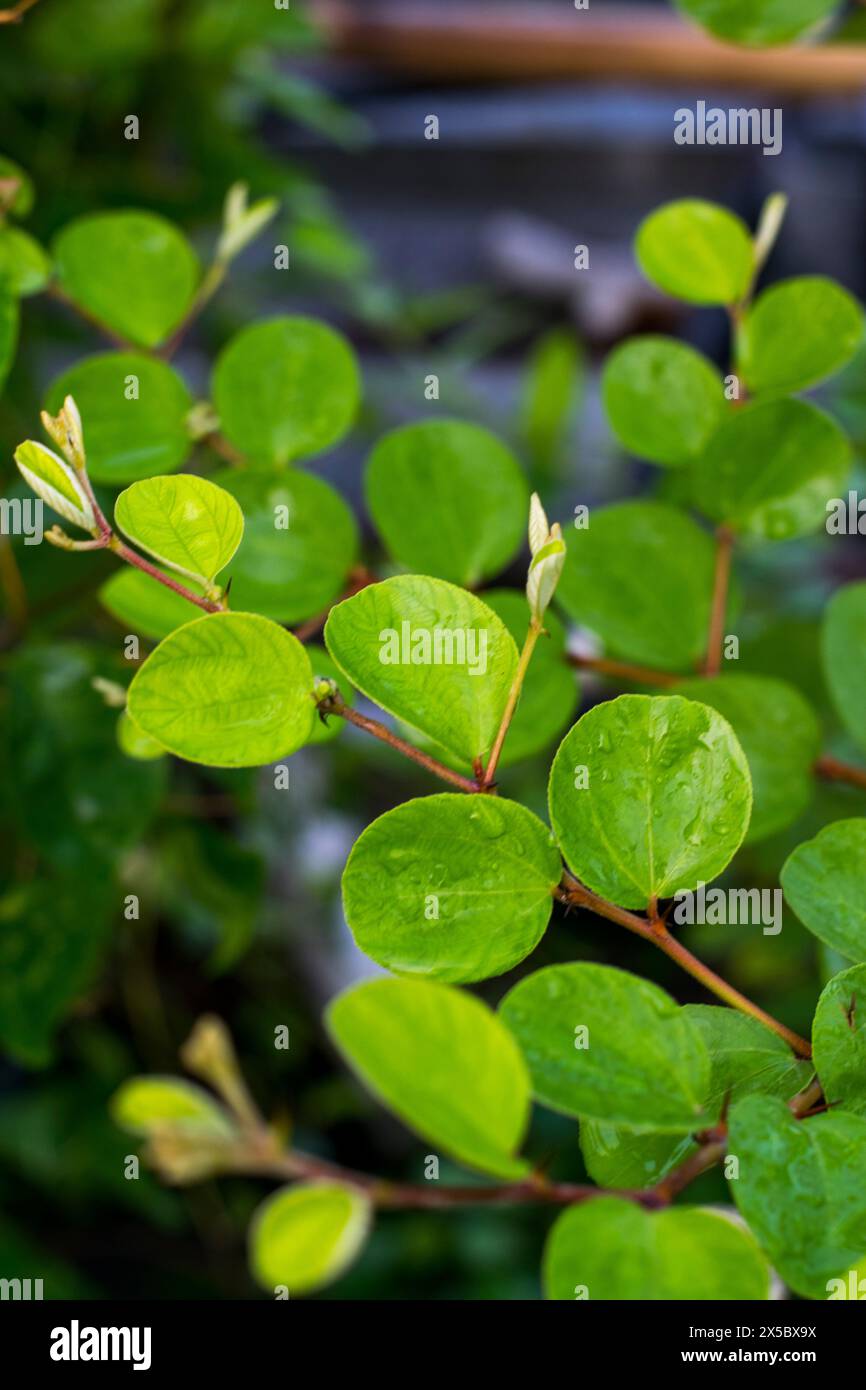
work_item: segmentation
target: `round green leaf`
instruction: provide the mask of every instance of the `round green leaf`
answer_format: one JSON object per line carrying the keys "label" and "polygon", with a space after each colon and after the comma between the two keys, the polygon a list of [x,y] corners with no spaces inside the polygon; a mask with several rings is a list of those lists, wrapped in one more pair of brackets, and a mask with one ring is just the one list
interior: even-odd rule
{"label": "round green leaf", "polygon": [[650,1212],[623,1198],[603,1196],[567,1209],[555,1222],[545,1246],[543,1273],[546,1298],[559,1300],[676,1301],[767,1300],[770,1294],[770,1270],[753,1236],[721,1213],[690,1207]]}
{"label": "round green leaf", "polygon": [[315,708],[312,697],[312,673],[307,653],[294,636],[269,620],[253,614],[216,613],[191,622],[169,635],[141,666],[129,687],[128,712],[142,730],[179,757],[219,767],[257,766],[295,752],[310,736]]}
{"label": "round green leaf", "polygon": [[716,553],[711,537],[683,511],[662,503],[638,501],[622,503],[590,512],[588,527],[568,531],[566,561],[556,595],[570,617],[595,632],[613,656],[670,671],[689,670],[702,657],[706,646]]}
{"label": "round green leaf", "polygon": [[39,292],[44,288],[51,276],[51,263],[46,253],[36,240],[27,233],[16,227],[0,224],[0,280],[5,280],[12,293],[19,296],[26,296]]}
{"label": "round green leaf", "polygon": [[614,350],[606,360],[602,378],[602,400],[610,425],[621,444],[634,454],[661,465],[680,465],[699,454],[720,422],[726,405],[720,376],[703,355],[686,345],[661,336],[635,337]]}
{"label": "round green leaf", "polygon": [[753,271],[753,247],[749,230],[739,217],[719,205],[699,199],[682,199],[665,204],[646,217],[638,229],[635,244],[636,257],[644,274],[664,292],[689,302],[700,304],[734,304],[742,298],[749,286]]}
{"label": "round green leaf", "polygon": [[529,1165],[513,1155],[523,1139],[529,1114],[530,1084],[523,1057],[509,1032],[481,1000],[450,986],[423,981],[384,978],[367,982],[346,991],[330,1004],[326,1017],[331,1037],[365,1084],[412,1129],[471,1167],[503,1177],[525,1176]]}
{"label": "round green leaf", "polygon": [[866,819],[853,818],[834,822],[826,826],[812,839],[798,846],[788,858],[781,872],[781,882],[786,900],[803,923],[813,935],[851,961],[866,962]]}
{"label": "round green leaf", "polygon": [[739,369],[753,394],[796,392],[819,383],[849,362],[863,339],[864,320],[861,306],[848,292],[829,278],[814,276],[787,280],[772,286],[760,295],[745,317],[738,344]]}
{"label": "round green leaf", "polygon": [[199,267],[195,253],[181,232],[167,220],[147,211],[108,211],[82,216],[66,226],[55,239],[53,250],[61,288],[79,306],[117,334],[137,345],[155,348],[184,320],[199,281]]}
{"label": "round green leaf", "polygon": [[376,703],[467,762],[486,757],[494,741],[518,661],[514,640],[496,614],[474,595],[441,580],[419,576],[397,576],[370,586],[332,609],[324,630],[328,651],[351,682]]}
{"label": "round green leaf", "polygon": [[814,1064],[829,1106],[839,1106],[848,1112],[866,1116],[866,965],[859,964],[837,975],[827,984],[819,999],[813,1024],[812,1035]]}
{"label": "round green leaf", "polygon": [[747,758],[753,786],[753,809],[745,843],[758,841],[792,823],[809,804],[814,786],[813,765],[820,752],[821,730],[815,714],[800,693],[785,682],[768,677],[733,674],[715,678],[696,678],[678,685],[677,693],[715,708],[729,722]]}
{"label": "round green leaf", "polygon": [[609,1121],[637,1129],[688,1134],[705,1125],[709,1113],[703,1108],[709,1084],[709,1057],[701,1035],[674,1000],[656,985],[613,967],[580,963],[546,967],[522,979],[505,997],[500,1006],[501,1017],[516,1038],[528,1063],[535,1099],[561,1113]]}
{"label": "round green leaf", "polygon": [[244,517],[236,500],[229,493],[204,478],[184,475],[172,477],[158,477],[136,482],[120,494],[115,505],[115,523],[133,544],[152,556],[161,564],[203,585],[210,584],[232,558],[243,535]]}
{"label": "round green leaf", "polygon": [[[124,565],[102,584],[98,594],[101,603],[128,633],[160,640],[179,627],[191,621],[198,611],[187,600],[139,569]],[[198,592],[197,586],[191,583],[190,590]]]}
{"label": "round green leaf", "polygon": [[388,433],[374,448],[367,465],[365,480],[366,503],[391,555],[406,568],[471,587],[502,570],[523,541],[529,498],[528,486],[514,455],[490,432],[475,425],[452,420],[413,423]]}
{"label": "round green leaf", "polygon": [[250,325],[235,336],[222,351],[215,366],[212,385],[214,401],[224,434],[245,454],[257,462],[282,465],[321,453],[340,439],[351,426],[357,410],[360,393],[360,377],[355,357],[345,338],[323,323],[303,317],[284,317]]}
{"label": "round green leaf", "polygon": [[[573,715],[579,693],[579,685],[574,672],[565,661],[566,635],[564,627],[551,608],[544,615],[545,632],[536,645],[522,686],[517,708],[510,724],[499,762],[500,769],[546,749],[559,737]],[[486,590],[483,595],[484,602],[502,621],[518,646],[522,646],[528,626],[528,607],[525,594],[514,590]]]}
{"label": "round green leaf", "polygon": [[287,1288],[289,1297],[313,1291],[338,1279],[358,1256],[368,1236],[372,1214],[370,1202],[363,1193],[339,1183],[322,1181],[295,1185],[275,1192],[261,1204],[254,1215],[249,1234],[251,1269],[257,1284],[271,1292],[278,1288]]}
{"label": "round green leaf", "polygon": [[712,880],[726,867],[744,839],[750,820],[752,793],[747,759],[728,722],[708,706],[674,696],[625,695],[587,711],[561,743],[552,767],[549,788],[550,819],[568,865],[588,887],[623,907],[645,908],[652,897],[662,899]]}
{"label": "round green leaf", "polygon": [[781,1099],[755,1095],[740,1100],[731,1111],[727,1152],[739,1160],[739,1178],[730,1185],[736,1204],[780,1275],[793,1290],[807,1298],[826,1299],[833,1289],[830,1281],[843,1278],[862,1261],[866,1247],[866,1186],[862,1180],[866,1158],[866,1118],[836,1110],[805,1120],[796,1120]]}
{"label": "round green leaf", "polygon": [[156,1130],[168,1127],[228,1137],[233,1131],[225,1112],[206,1089],[186,1080],[170,1076],[139,1076],[124,1082],[111,1099],[112,1118],[121,1127],[134,1133],[146,1135]]}
{"label": "round green leaf", "polygon": [[340,495],[329,484],[308,473],[293,469],[276,478],[253,471],[225,470],[213,479],[236,498],[244,514],[244,537],[232,566],[232,602],[237,606],[288,623],[301,621],[322,612],[340,592],[357,556],[358,536],[353,514]]}
{"label": "round green leaf", "polygon": [[866,581],[847,585],[834,594],[825,611],[822,633],[822,650],[824,671],[834,706],[845,727],[860,747],[866,750]]}
{"label": "round green leaf", "polygon": [[553,890],[561,877],[560,856],[545,825],[523,806],[501,799],[447,793],[405,802],[370,824],[353,847],[342,879],[344,914],[360,948],[381,965],[401,975],[420,975],[451,982],[469,982],[504,973],[530,954],[541,938],[551,915]]}
{"label": "round green leaf", "polygon": [[674,0],[681,11],[718,37],[729,42],[758,47],[787,43],[805,34],[836,9],[839,0]]}
{"label": "round green leaf", "polygon": [[167,363],[132,353],[106,353],[82,360],[54,381],[46,395],[46,410],[55,415],[68,394],[75,399],[82,419],[89,475],[96,481],[117,484],[176,470],[184,463],[192,448],[185,420],[193,401],[183,381]]}
{"label": "round green leaf", "polygon": [[840,494],[850,470],[850,449],[846,437],[830,416],[806,401],[788,398],[748,405],[733,412],[716,433],[694,470],[695,503],[711,519],[727,524],[739,533],[764,539],[783,540],[813,532],[826,523],[827,500]]}

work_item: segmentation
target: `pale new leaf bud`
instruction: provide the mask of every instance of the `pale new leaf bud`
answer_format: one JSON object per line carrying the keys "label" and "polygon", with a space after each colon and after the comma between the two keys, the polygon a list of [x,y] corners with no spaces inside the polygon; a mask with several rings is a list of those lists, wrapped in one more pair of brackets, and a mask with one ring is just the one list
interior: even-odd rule
{"label": "pale new leaf bud", "polygon": [[74,469],[51,450],[37,441],[26,440],[16,450],[14,456],[19,472],[37,496],[60,515],[82,529],[96,535],[98,528],[89,497]]}
{"label": "pale new leaf bud", "polygon": [[529,529],[529,541],[532,557],[527,578],[526,593],[533,619],[540,623],[554,593],[564,566],[566,549],[559,524],[549,525],[548,520],[537,494],[533,493],[530,504]]}
{"label": "pale new leaf bud", "polygon": [[275,214],[279,205],[278,200],[272,198],[262,199],[250,206],[247,202],[248,190],[244,183],[236,183],[228,191],[224,205],[223,226],[216,250],[216,260],[225,264],[230,262],[252,241]]}
{"label": "pale new leaf bud", "polygon": [[41,412],[41,420],[46,431],[75,469],[80,471],[84,469],[86,460],[81,419],[76,403],[71,396],[67,396],[58,415],[54,418],[46,411]]}

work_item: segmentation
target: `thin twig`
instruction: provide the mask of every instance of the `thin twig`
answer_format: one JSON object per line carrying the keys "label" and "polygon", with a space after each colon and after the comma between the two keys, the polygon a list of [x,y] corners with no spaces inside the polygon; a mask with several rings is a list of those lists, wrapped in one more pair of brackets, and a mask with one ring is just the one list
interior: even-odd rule
{"label": "thin twig", "polygon": [[225,604],[208,599],[194,593],[179,582],[172,578],[124,544],[116,535],[112,534],[111,539],[106,543],[108,548],[120,558],[147,574],[185,599],[208,613],[215,613],[225,611]]}
{"label": "thin twig", "polygon": [[215,259],[209,267],[204,276],[183,319],[174,332],[160,350],[160,356],[167,361],[175,354],[191,326],[224,281],[228,267],[226,262]]}
{"label": "thin twig", "polygon": [[593,672],[616,679],[657,686],[671,686],[686,678],[682,676],[605,658],[585,656],[581,654],[570,652],[566,654],[567,662],[576,668]]}
{"label": "thin twig", "polygon": [[731,568],[734,534],[728,527],[720,526],[717,530],[717,541],[715,571],[704,673],[708,676],[716,676],[721,668],[725,621],[726,617]]}
{"label": "thin twig", "polygon": [[475,781],[453,770],[396,735],[382,723],[361,714],[345,703],[338,692],[333,692],[317,703],[322,716],[336,715],[369,733],[435,775],[467,793],[478,793],[481,789]]}
{"label": "thin twig", "polygon": [[857,767],[846,763],[830,755],[823,755],[814,763],[814,771],[817,776],[829,781],[838,781],[850,784],[866,790],[866,770]]}
{"label": "thin twig", "polygon": [[507,733],[517,706],[523,683],[537,640],[544,628],[537,618],[532,616],[509,692],[505,707],[483,777],[483,786],[488,789],[492,787],[497,767]]}

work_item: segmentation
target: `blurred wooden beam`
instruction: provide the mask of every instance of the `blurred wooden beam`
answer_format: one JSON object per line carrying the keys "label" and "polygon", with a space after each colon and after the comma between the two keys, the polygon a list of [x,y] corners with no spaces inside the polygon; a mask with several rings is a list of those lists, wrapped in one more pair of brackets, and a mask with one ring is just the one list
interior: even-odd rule
{"label": "blurred wooden beam", "polygon": [[434,3],[407,4],[407,0],[313,0],[313,11],[336,52],[399,73],[450,81],[583,79],[588,80],[638,80],[651,83],[730,86],[795,95],[866,90],[866,45],[807,44],[757,50],[736,47],[717,41],[669,10],[650,11],[630,4],[605,3],[580,12],[564,2],[555,7],[538,0],[526,0],[525,6],[483,5],[467,0],[458,8],[443,10]]}

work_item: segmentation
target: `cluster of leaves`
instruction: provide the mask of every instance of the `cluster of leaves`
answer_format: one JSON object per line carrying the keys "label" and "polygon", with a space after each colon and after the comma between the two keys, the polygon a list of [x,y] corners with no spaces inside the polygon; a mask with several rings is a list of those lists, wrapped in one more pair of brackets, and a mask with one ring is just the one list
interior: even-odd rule
{"label": "cluster of leaves", "polygon": [[[772,199],[755,236],[726,209],[691,200],[661,207],[638,229],[636,257],[652,282],[689,303],[727,306],[735,329],[734,372],[725,380],[701,354],[669,338],[637,338],[614,350],[604,367],[603,400],[613,432],[630,452],[665,469],[669,501],[632,501],[597,512],[563,541],[532,502],[528,589],[478,589],[500,574],[520,548],[530,494],[518,461],[496,437],[470,423],[437,418],[394,430],[373,448],[364,478],[369,509],[396,573],[352,592],[358,529],[340,494],[300,466],[334,445],[353,424],[361,376],[349,343],[323,323],[292,317],[250,324],[224,346],[212,371],[210,402],[198,404],[164,354],[232,257],[272,211],[231,193],[213,267],[205,277],[179,229],[144,211],[83,217],[60,232],[50,256],[62,295],[122,342],[117,350],[79,363],[46,389],[46,427],[59,452],[29,440],[16,453],[23,478],[85,541],[54,527],[47,537],[63,549],[106,549],[129,563],[104,584],[99,598],[124,632],[156,643],[125,692],[115,756],[101,766],[113,717],[92,693],[89,657],[70,652],[64,671],[46,663],[44,724],[64,738],[57,691],[87,700],[93,745],[81,749],[76,805],[92,776],[142,777],[139,814],[146,819],[168,755],[219,769],[277,764],[349,717],[462,790],[404,801],[371,823],[357,841],[343,872],[344,915],[362,951],[392,974],[351,988],[328,1007],[331,1039],[364,1084],[414,1132],[458,1162],[531,1195],[542,1181],[521,1152],[532,1101],[579,1122],[584,1162],[601,1195],[570,1203],[551,1231],[543,1263],[549,1296],[767,1298],[770,1261],[797,1293],[818,1298],[866,1254],[866,1091],[858,997],[866,964],[862,818],[833,823],[791,853],[781,876],[786,898],[804,925],[842,959],[814,1015],[814,1068],[829,1110],[801,1118],[813,1073],[806,1044],[713,977],[718,994],[748,1011],[678,1004],[660,987],[618,968],[582,962],[550,965],[518,979],[494,1010],[460,986],[502,975],[528,958],[548,928],[556,898],[578,902],[672,947],[659,904],[722,875],[740,848],[791,824],[809,800],[820,737],[817,716],[795,688],[759,675],[712,675],[713,615],[726,610],[715,545],[696,515],[717,525],[720,546],[785,540],[817,531],[849,475],[849,443],[832,417],[797,394],[829,378],[853,356],[864,331],[860,307],[831,280],[798,277],[753,296],[754,282],[782,216]],[[296,1154],[272,1151],[219,1047],[190,1063],[224,1098],[168,1077],[130,1080],[115,1099],[117,1121],[150,1139],[153,1158],[174,1182],[235,1170],[305,1175]],[[361,1250],[383,1188],[313,1166],[312,1176],[269,1197],[251,1226],[251,1267],[264,1288],[304,1292],[335,1278]],[[839,591],[827,610],[824,652],[829,688],[852,738],[866,748],[866,584]],[[554,590],[567,617],[594,633],[611,658],[647,663],[669,693],[625,695],[592,708],[562,737],[578,699],[561,622],[547,608]],[[740,1166],[730,1190],[750,1232],[701,1207],[664,1208],[667,1184],[723,1133]],[[532,810],[497,793],[496,773],[560,740],[549,774],[549,828]],[[484,661],[432,660],[417,634],[457,633]],[[234,462],[207,478],[179,471],[203,436]],[[46,256],[15,234],[4,251],[19,288]],[[325,651],[305,645],[286,625],[314,619],[326,608]],[[399,733],[351,709],[353,690],[393,717]],[[32,739],[9,749],[21,778],[34,778]],[[78,989],[78,958],[71,979],[58,975],[58,1013]],[[401,656],[383,661],[383,634],[394,634]],[[28,1007],[20,994],[0,1011],[6,1021]]]}

